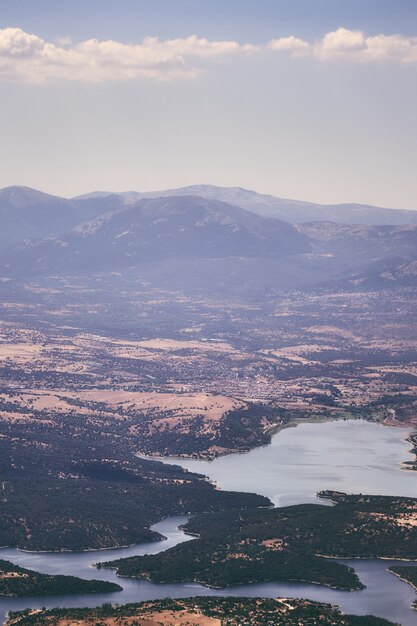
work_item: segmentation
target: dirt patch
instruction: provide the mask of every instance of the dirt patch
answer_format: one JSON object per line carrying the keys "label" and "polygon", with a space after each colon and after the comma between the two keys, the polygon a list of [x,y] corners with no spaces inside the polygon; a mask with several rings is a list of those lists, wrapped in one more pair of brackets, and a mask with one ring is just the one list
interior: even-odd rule
{"label": "dirt patch", "polygon": [[[99,621],[100,625],[107,626],[204,626],[221,626],[221,622],[219,619],[205,616],[200,613],[196,613],[187,611],[163,611],[148,613],[139,612],[134,616],[122,616],[105,618],[101,617]],[[87,618],[81,620],[61,619],[53,622],[53,626],[95,626],[97,623],[97,618]]]}
{"label": "dirt patch", "polygon": [[26,362],[31,361],[42,352],[42,346],[37,344],[23,343],[2,343],[0,346],[0,360],[5,360],[9,359],[22,361]]}
{"label": "dirt patch", "polygon": [[195,417],[202,414],[206,420],[218,420],[227,412],[245,406],[243,402],[224,396],[211,395],[203,393],[190,394],[134,392],[122,390],[113,391],[101,390],[95,390],[79,393],[80,399],[87,401],[102,402],[114,407],[134,409],[146,414],[152,415],[157,413],[170,412],[167,416],[158,419],[173,423],[174,418]]}
{"label": "dirt patch", "polygon": [[14,571],[6,572],[0,571],[0,580],[13,579],[17,579],[28,578],[28,574],[19,572],[12,572]]}
{"label": "dirt patch", "polygon": [[262,545],[268,549],[266,550],[275,551],[280,551],[284,549],[284,542],[282,539],[278,538],[272,538],[274,539],[265,540],[261,542],[261,546]]}
{"label": "dirt patch", "polygon": [[186,349],[190,350],[225,352],[234,352],[235,350],[229,343],[214,341],[201,341],[195,340],[187,341],[168,339],[153,339],[140,342],[135,344],[145,349],[169,351],[174,351]]}

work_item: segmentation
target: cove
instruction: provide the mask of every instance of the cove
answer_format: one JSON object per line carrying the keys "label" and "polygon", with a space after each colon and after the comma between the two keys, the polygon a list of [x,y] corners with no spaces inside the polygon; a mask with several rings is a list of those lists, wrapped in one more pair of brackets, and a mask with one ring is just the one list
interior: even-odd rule
{"label": "cove", "polygon": [[410,430],[400,428],[388,427],[378,423],[361,420],[342,420],[312,424],[302,424],[292,428],[285,428],[274,435],[270,444],[247,452],[219,457],[212,461],[207,461],[167,457],[160,459],[164,462],[175,463],[191,471],[206,475],[223,489],[252,492],[267,496],[277,507],[317,501],[316,493],[321,490],[331,489],[351,493],[362,493],[372,495],[392,495],[417,497],[417,472],[405,469],[404,462],[414,460],[410,451],[411,445],[406,440]]}
{"label": "cove", "polygon": [[[338,604],[344,612],[355,614],[372,614],[389,619],[404,626],[415,626],[417,613],[410,608],[411,603],[415,598],[415,593],[412,588],[387,571],[388,562],[380,560],[349,560],[343,562],[355,568],[360,578],[366,584],[366,589],[354,592],[333,590],[319,585],[296,583],[276,583],[258,584],[232,587],[222,590],[213,590],[195,583],[175,584],[155,584],[151,582],[117,577],[114,571],[94,568],[94,563],[105,558],[118,558],[142,554],[154,554],[184,541],[192,540],[178,529],[178,525],[186,523],[187,517],[173,517],[154,525],[153,529],[165,535],[168,540],[155,543],[138,545],[134,547],[114,550],[78,553],[31,553],[21,552],[15,549],[0,549],[0,558],[4,558],[25,567],[52,574],[63,573],[117,582],[124,588],[120,593],[71,596],[45,596],[38,598],[0,598],[0,619],[5,620],[8,611],[28,608],[79,607],[97,606],[107,602],[122,604],[167,597],[176,598],[202,595],[225,596],[302,597],[324,602]],[[389,564],[401,563],[390,560]]]}
{"label": "cove", "polygon": [[[271,445],[255,449],[247,453],[221,457],[211,462],[165,458],[164,462],[175,462],[190,470],[205,474],[222,488],[256,492],[268,496],[277,506],[316,501],[315,493],[321,489],[336,489],[352,493],[359,493],[417,496],[417,473],[403,469],[402,463],[412,459],[406,439],[408,431],[363,421],[342,421],[317,424],[304,424],[294,428],[284,429],[273,437]],[[120,593],[73,596],[43,596],[39,598],[0,599],[0,618],[5,619],[7,612],[31,607],[93,606],[108,602],[121,604],[165,597],[187,597],[199,595],[234,595],[276,597],[302,597],[340,605],[343,612],[357,614],[373,614],[407,626],[415,626],[417,614],[409,607],[416,596],[412,588],[385,570],[396,561],[372,560],[349,560],[344,562],[355,569],[367,589],[353,592],[339,591],[316,585],[296,583],[272,583],[241,586],[215,591],[194,583],[159,585],[144,581],[116,577],[114,571],[93,568],[95,562],[136,555],[157,553],[189,539],[177,528],[188,518],[178,517],[159,522],[152,528],[167,537],[165,541],[112,550],[78,553],[28,553],[8,548],[0,550],[0,558],[9,560],[19,565],[46,573],[58,573],[118,582],[124,588]]]}

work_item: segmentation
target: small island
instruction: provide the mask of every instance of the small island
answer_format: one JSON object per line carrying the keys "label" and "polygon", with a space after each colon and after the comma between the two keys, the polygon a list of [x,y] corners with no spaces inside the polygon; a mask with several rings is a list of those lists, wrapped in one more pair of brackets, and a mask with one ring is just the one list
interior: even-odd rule
{"label": "small island", "polygon": [[333,605],[299,599],[228,598],[214,597],[196,597],[194,598],[174,600],[169,599],[118,606],[106,604],[99,608],[90,609],[80,608],[73,609],[29,610],[21,612],[11,612],[5,626],[66,626],[70,623],[79,626],[134,626],[209,626],[221,626],[225,623],[229,626],[258,626],[270,624],[277,626],[298,626],[302,624],[320,624],[320,626],[394,626],[391,621],[367,615],[363,616],[344,615]]}
{"label": "small island", "polygon": [[229,511],[195,516],[184,526],[184,530],[197,538],[155,555],[136,556],[100,564],[108,568],[115,568],[120,576],[144,578],[159,583],[198,582],[210,587],[221,588],[234,585],[276,581],[317,583],[338,589],[351,590],[363,589],[363,585],[354,570],[329,558],[384,558],[411,559],[417,558],[417,499],[382,496],[350,495],[332,491],[320,492],[320,497],[332,500],[334,507],[317,504],[305,504],[272,509],[262,508]]}
{"label": "small island", "polygon": [[111,582],[98,580],[85,580],[74,576],[56,575],[50,575],[44,574],[17,566],[8,561],[0,560],[0,596],[19,597],[77,594],[94,593],[106,593],[120,591],[123,589],[119,585]]}

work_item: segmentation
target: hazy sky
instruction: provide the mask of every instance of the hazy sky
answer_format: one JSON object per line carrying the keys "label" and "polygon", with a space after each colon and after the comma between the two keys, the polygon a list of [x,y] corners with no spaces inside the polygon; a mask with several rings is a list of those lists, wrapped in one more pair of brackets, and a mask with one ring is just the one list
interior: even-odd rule
{"label": "hazy sky", "polygon": [[417,210],[417,0],[87,0],[0,0],[0,187],[18,184],[68,196],[95,190],[147,190],[201,183],[244,187],[281,196],[327,203],[351,201]]}

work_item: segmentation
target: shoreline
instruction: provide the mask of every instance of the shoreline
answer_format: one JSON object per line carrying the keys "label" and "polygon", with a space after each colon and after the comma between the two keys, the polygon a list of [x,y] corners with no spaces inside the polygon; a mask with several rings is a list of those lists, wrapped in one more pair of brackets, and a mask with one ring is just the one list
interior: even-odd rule
{"label": "shoreline", "polygon": [[[147,529],[160,535],[158,538],[147,540],[136,543],[117,545],[109,547],[77,549],[71,550],[67,549],[45,550],[33,550],[21,548],[14,546],[2,546],[0,549],[0,558],[2,550],[14,549],[19,552],[31,554],[82,554],[95,552],[102,553],[100,552],[133,548],[138,545],[145,544],[151,544],[165,541],[168,539],[163,535],[151,529],[156,525],[165,520],[175,516],[163,517]],[[136,456],[145,460],[157,461],[167,464],[175,465],[175,460],[182,461],[192,460],[191,461],[211,462],[223,456],[230,456],[233,454],[245,454],[255,449],[270,446],[271,442],[253,447],[247,450],[242,450],[220,453],[216,457],[208,459],[203,457],[197,458],[193,456],[174,457],[168,456],[154,456],[146,455],[140,452],[135,453]],[[287,428],[294,428],[300,425],[307,424],[337,422],[342,420],[328,418],[330,419],[310,420],[295,420],[283,425],[279,425],[272,427],[269,431],[272,436]],[[382,421],[368,420],[361,418],[353,418],[349,420],[342,419],[346,421],[356,422],[361,420],[365,422],[375,423],[390,428],[394,427],[407,429],[407,427],[399,424],[387,424]],[[394,560],[415,561],[412,559],[401,559],[394,557],[344,557],[320,555],[326,558],[354,559],[355,558],[377,558]],[[221,489],[218,483],[205,474],[201,474],[205,481],[210,483],[218,489]],[[410,432],[410,430],[404,439],[405,442],[414,443],[410,438],[417,435],[416,431]],[[400,469],[406,471],[410,471],[409,467],[402,467],[409,461],[401,461]],[[320,504],[327,501],[321,498],[316,495],[317,500]],[[193,470],[193,471],[183,468],[184,472],[199,473]],[[412,472],[417,470],[417,465],[415,469],[411,468]]]}
{"label": "shoreline", "polygon": [[154,532],[160,536],[159,538],[152,539],[148,541],[144,541],[137,543],[100,548],[92,548],[69,550],[64,549],[62,550],[33,550],[25,549],[14,546],[4,546],[0,547],[0,558],[1,556],[1,551],[10,549],[29,554],[50,554],[57,555],[55,554],[70,555],[83,554],[96,552],[100,552],[133,548],[143,544],[152,544],[169,540],[168,538],[157,531],[152,531],[152,527],[171,517],[178,517],[176,516],[166,516],[151,525],[148,530]]}
{"label": "shoreline", "polygon": [[219,590],[226,590],[232,588],[251,585],[270,584],[286,584],[290,583],[301,584],[310,584],[328,588],[336,591],[340,591],[348,593],[363,591],[367,587],[361,583],[362,586],[349,588],[337,587],[327,583],[315,581],[310,581],[302,579],[273,580],[247,581],[240,583],[234,583],[230,585],[222,586],[218,586],[194,579],[181,581],[169,582],[164,581],[156,582],[147,576],[131,576],[118,574],[117,567],[109,567],[103,568],[114,571],[116,576],[121,579],[136,580],[145,580],[155,585],[164,585],[168,584],[181,585],[185,585],[193,583],[208,589]]}
{"label": "shoreline", "polygon": [[315,553],[315,556],[331,560],[353,560],[390,561],[398,561],[410,563],[416,563],[417,567],[417,559],[407,558],[394,557],[372,556],[367,556],[363,557],[357,556],[342,556],[328,555],[317,553]]}
{"label": "shoreline", "polygon": [[[416,585],[410,581],[403,577],[399,574],[387,568],[387,572],[388,571],[395,576],[401,580],[409,585],[417,592],[417,585]],[[417,610],[417,607],[414,607],[415,602],[411,606]]]}
{"label": "shoreline", "polygon": [[[93,548],[69,550],[65,549],[59,550],[32,550],[24,549],[12,546],[7,546],[0,548],[0,558],[1,556],[1,550],[11,549],[20,552],[30,554],[61,554],[65,555],[68,554],[72,555],[89,553],[96,552],[100,552],[132,548],[139,545],[156,543],[167,540],[167,537],[161,535],[161,539],[158,539],[136,543],[100,548]],[[164,520],[161,520],[155,523],[158,523]]]}
{"label": "shoreline", "polygon": [[[367,587],[360,581],[361,587],[346,588],[334,586],[330,584],[322,582],[297,579],[279,580],[274,580],[270,581],[266,580],[237,583],[225,586],[218,586],[209,584],[195,579],[182,581],[176,581],[172,583],[161,581],[155,581],[151,578],[147,576],[132,576],[119,574],[117,566],[112,567],[110,564],[106,566],[99,566],[105,569],[114,571],[117,578],[132,580],[145,580],[153,584],[159,585],[170,584],[180,584],[195,583],[209,589],[218,590],[226,589],[240,586],[272,583],[281,584],[294,583],[307,584],[311,584],[332,589],[336,591],[349,592],[363,591]],[[366,556],[362,557],[354,556],[338,556],[315,553],[315,556],[326,559],[336,561],[347,561],[351,560],[366,561],[398,561],[411,563],[415,563],[417,568],[417,559],[410,559],[395,557],[378,557]],[[191,537],[191,540],[197,539],[201,536],[197,533],[187,532],[184,528],[184,524],[177,528],[182,531],[185,536]],[[402,580],[417,589],[413,584],[397,575]],[[386,571],[393,573],[386,567]]]}
{"label": "shoreline", "polygon": [[149,454],[145,452],[137,452],[136,457],[146,460],[165,462],[164,459],[172,459],[175,466],[175,460],[181,461],[185,460],[208,462],[210,463],[220,458],[237,454],[245,454],[250,452],[255,449],[269,446],[274,435],[287,428],[294,428],[299,425],[306,424],[325,423],[327,422],[338,421],[337,418],[324,418],[315,418],[303,420],[296,418],[284,424],[278,423],[262,431],[262,434],[270,437],[270,441],[245,447],[225,450],[221,452],[207,454],[189,453],[185,453],[174,455],[158,453],[157,452]]}
{"label": "shoreline", "polygon": [[296,418],[290,420],[284,424],[277,424],[264,430],[262,434],[270,437],[269,442],[257,444],[243,448],[237,448],[209,454],[185,453],[174,455],[159,453],[148,453],[141,451],[136,452],[135,456],[144,460],[155,461],[166,463],[168,458],[175,466],[175,460],[182,461],[193,461],[212,462],[219,458],[236,454],[246,454],[258,448],[262,448],[271,445],[272,437],[282,431],[288,428],[295,428],[300,425],[307,424],[318,424],[343,421],[362,421],[379,424],[389,428],[403,429],[407,431],[407,435],[404,440],[414,447],[411,449],[407,448],[407,452],[416,457],[414,461],[403,461],[400,465],[410,464],[411,467],[402,467],[402,469],[417,471],[417,453],[412,452],[417,444],[417,427],[410,424],[390,423],[383,419],[367,419],[363,417],[330,417],[321,416],[304,419]]}

